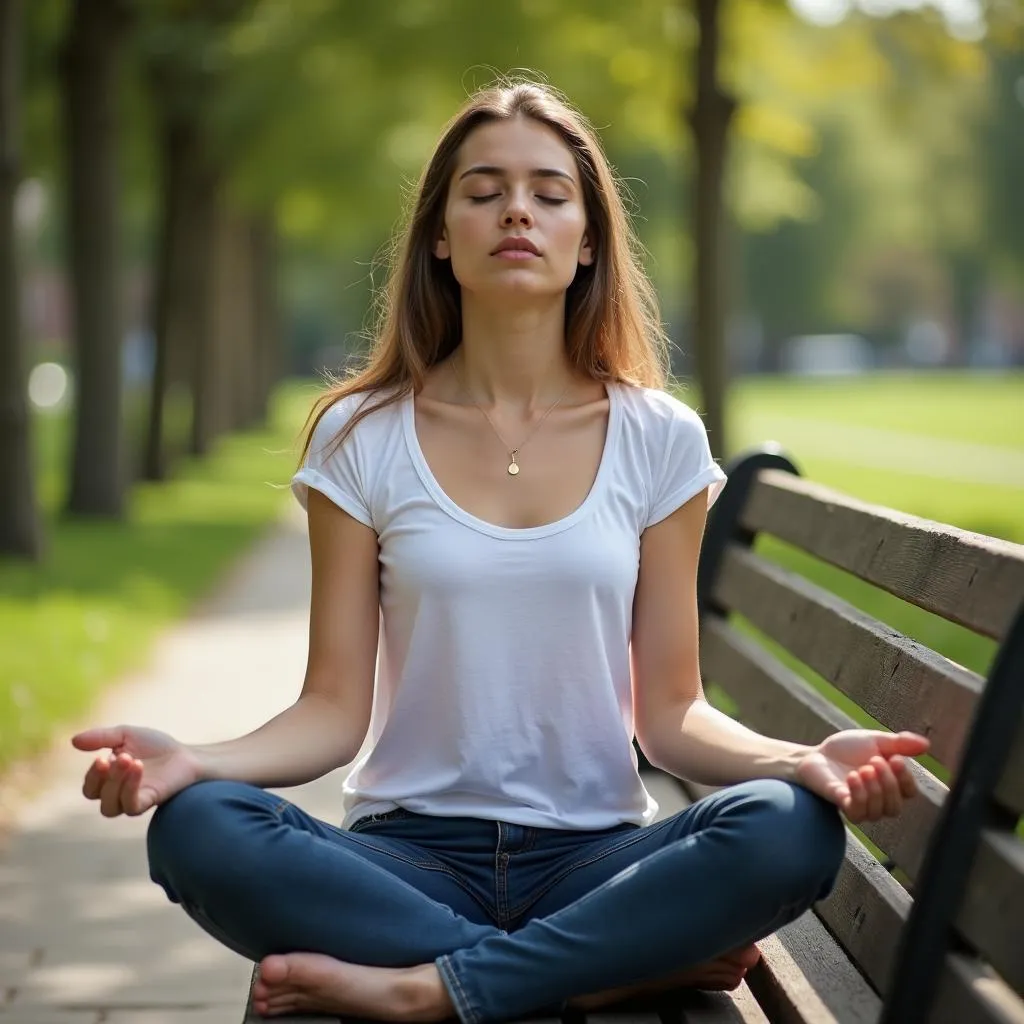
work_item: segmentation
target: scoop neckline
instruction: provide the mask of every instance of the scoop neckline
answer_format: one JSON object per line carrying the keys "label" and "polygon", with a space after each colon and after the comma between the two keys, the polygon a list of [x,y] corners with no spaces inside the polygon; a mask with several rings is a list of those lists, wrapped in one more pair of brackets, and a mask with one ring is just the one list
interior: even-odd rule
{"label": "scoop neckline", "polygon": [[609,412],[603,448],[596,475],[588,493],[574,510],[560,519],[533,527],[505,527],[477,517],[456,503],[441,486],[430,467],[420,445],[415,422],[415,394],[410,390],[404,399],[402,409],[404,434],[408,451],[421,482],[439,507],[457,521],[479,532],[499,539],[528,540],[550,536],[570,528],[582,519],[599,500],[609,474],[620,424],[620,399],[617,382],[604,382],[609,404]]}

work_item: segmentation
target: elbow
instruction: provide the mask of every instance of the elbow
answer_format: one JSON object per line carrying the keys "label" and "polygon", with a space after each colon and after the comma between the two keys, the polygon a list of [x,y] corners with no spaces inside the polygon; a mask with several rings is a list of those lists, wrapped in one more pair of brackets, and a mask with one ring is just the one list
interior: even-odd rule
{"label": "elbow", "polygon": [[658,741],[657,733],[642,727],[638,722],[635,729],[635,735],[637,746],[649,765],[658,770],[665,771],[664,744]]}
{"label": "elbow", "polygon": [[689,713],[694,706],[703,700],[702,695],[667,704],[660,705],[656,710],[648,708],[645,713],[638,713],[634,723],[634,732],[639,749],[652,767],[674,775],[679,775],[684,755],[689,746],[685,736]]}

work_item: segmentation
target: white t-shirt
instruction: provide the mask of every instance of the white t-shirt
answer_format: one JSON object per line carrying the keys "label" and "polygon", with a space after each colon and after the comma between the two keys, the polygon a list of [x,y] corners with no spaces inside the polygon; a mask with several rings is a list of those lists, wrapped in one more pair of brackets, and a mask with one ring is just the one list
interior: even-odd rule
{"label": "white t-shirt", "polygon": [[318,424],[306,462],[292,480],[295,496],[305,506],[308,487],[314,487],[379,536],[381,628],[369,742],[344,783],[345,823],[399,807],[425,814],[495,819],[522,825],[566,829],[603,829],[627,822],[647,824],[658,808],[641,781],[635,757],[629,648],[641,534],[707,487],[713,502],[726,478],[712,457],[701,419],[688,407],[665,392],[612,383],[607,435],[598,472],[588,496],[570,515],[544,526],[514,530],[482,521],[456,505],[434,479],[417,440],[412,395],[361,420],[339,449],[329,443],[367,396],[351,395],[332,406]]}

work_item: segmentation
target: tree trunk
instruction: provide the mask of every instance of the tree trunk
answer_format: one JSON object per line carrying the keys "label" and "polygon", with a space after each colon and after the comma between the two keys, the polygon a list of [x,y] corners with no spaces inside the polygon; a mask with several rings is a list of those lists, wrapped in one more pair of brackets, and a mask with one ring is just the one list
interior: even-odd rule
{"label": "tree trunk", "polygon": [[219,183],[214,172],[198,167],[199,154],[189,188],[189,225],[186,260],[189,275],[188,292],[193,298],[185,320],[189,326],[192,404],[191,453],[196,456],[204,456],[221,430],[220,389],[218,351],[214,317],[214,305],[218,291],[215,277],[217,262],[215,254],[219,233]]}
{"label": "tree trunk", "polygon": [[267,420],[269,397],[280,376],[280,329],[277,284],[276,240],[271,216],[265,216],[254,221],[252,233],[253,272],[254,276],[253,294],[255,306],[256,389],[254,411],[255,421],[261,423]]}
{"label": "tree trunk", "polygon": [[156,481],[166,478],[168,467],[168,455],[164,426],[164,415],[171,370],[172,316],[174,296],[178,287],[180,239],[182,216],[183,163],[182,159],[183,145],[180,125],[166,117],[160,125],[160,153],[162,172],[160,199],[161,207],[152,319],[155,349],[155,356],[142,473],[144,479]]}
{"label": "tree trunk", "polygon": [[214,339],[218,400],[219,426],[226,432],[245,428],[251,421],[252,392],[254,381],[253,306],[250,243],[247,222],[234,211],[223,208],[218,219],[218,232],[215,250],[216,269],[214,275],[216,290],[213,305]]}
{"label": "tree trunk", "polygon": [[699,31],[695,104],[690,117],[696,157],[696,182],[693,212],[695,252],[694,329],[697,375],[702,395],[703,414],[713,452],[719,459],[726,454],[726,442],[724,421],[727,365],[724,292],[722,284],[722,196],[729,126],[736,106],[735,100],[721,89],[717,74],[720,39],[719,28],[720,0],[695,0]]}
{"label": "tree trunk", "polygon": [[42,552],[42,534],[35,496],[30,420],[26,391],[25,364],[19,310],[14,204],[20,173],[20,132],[19,119],[20,77],[19,56],[23,42],[21,27],[21,0],[0,0],[0,553],[36,559]]}
{"label": "tree trunk", "polygon": [[76,362],[76,400],[73,450],[68,511],[75,514],[120,518],[124,512],[125,472],[122,433],[120,266],[117,157],[118,145],[116,86],[123,17],[114,0],[75,0],[64,57],[63,96],[66,140],[68,229]]}

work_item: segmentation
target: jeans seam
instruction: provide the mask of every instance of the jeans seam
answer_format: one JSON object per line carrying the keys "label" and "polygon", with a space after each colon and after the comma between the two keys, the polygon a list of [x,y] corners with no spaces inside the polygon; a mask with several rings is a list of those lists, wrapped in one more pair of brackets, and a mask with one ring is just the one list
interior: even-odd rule
{"label": "jeans seam", "polygon": [[533,893],[516,907],[509,909],[509,920],[511,921],[525,913],[530,907],[549,892],[553,888],[576,870],[599,862],[609,856],[625,849],[653,833],[664,829],[672,822],[673,818],[668,818],[654,825],[638,829],[633,833],[628,834],[624,840],[603,850],[598,854],[575,861],[565,868],[543,888]]}
{"label": "jeans seam", "polygon": [[436,964],[443,980],[449,981],[448,990],[458,1017],[466,1024],[477,1024],[479,1016],[465,992],[460,980],[452,967],[449,955],[443,955],[437,959]]}
{"label": "jeans seam", "polygon": [[458,872],[441,862],[433,859],[420,860],[404,856],[400,853],[382,846],[378,846],[364,841],[358,835],[342,830],[354,842],[366,849],[383,854],[390,858],[419,869],[443,873],[453,881],[486,913],[496,918],[495,908],[486,906]]}

